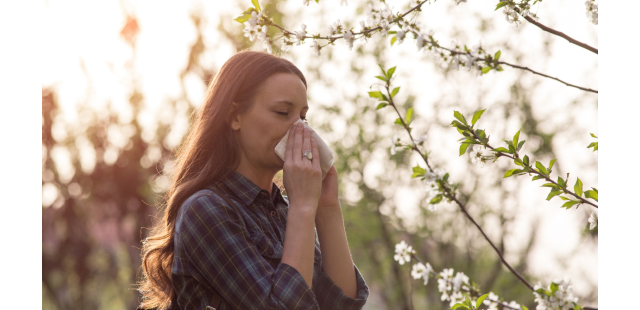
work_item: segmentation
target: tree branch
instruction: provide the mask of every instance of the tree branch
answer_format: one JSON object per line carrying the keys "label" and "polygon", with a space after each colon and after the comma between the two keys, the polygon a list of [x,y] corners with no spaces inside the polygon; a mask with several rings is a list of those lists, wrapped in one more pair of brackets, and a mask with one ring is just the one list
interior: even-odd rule
{"label": "tree branch", "polygon": [[[535,25],[541,29],[552,34],[559,36],[576,45],[586,49],[596,54],[598,54],[598,49],[597,49],[586,44],[576,40],[565,34],[563,32],[557,31],[542,24],[536,21],[532,18],[529,16],[523,16],[526,20]],[[517,8],[515,8],[518,13],[520,13]]]}
{"label": "tree branch", "polygon": [[[549,182],[556,185],[561,188],[567,193],[579,199],[581,203],[585,203],[590,205],[596,208],[599,206],[578,195],[566,188],[561,186],[550,178],[544,174],[536,170],[529,166],[526,166],[531,169],[526,173],[534,173],[542,177]],[[500,154],[500,156],[509,157],[507,158],[515,159],[515,157],[499,151],[495,151],[495,148],[490,145],[486,142],[486,146],[490,148],[493,151]],[[480,141],[480,139],[472,129],[470,131],[476,139],[476,140]],[[568,178],[567,181],[568,183]]]}
{"label": "tree branch", "polygon": [[[598,91],[588,88],[578,86],[548,75],[540,73],[526,67],[515,65],[505,62],[497,62],[518,69],[525,70],[537,75],[555,80],[564,84],[567,86],[594,93],[598,93]],[[524,18],[539,27],[554,34],[561,36],[573,43],[591,50],[597,54],[597,50],[585,44],[571,38],[561,32],[556,31],[537,22],[528,16]],[[341,38],[344,38],[344,35],[332,36],[313,36],[305,35],[301,38],[321,39],[328,40],[328,43],[320,47],[321,48],[328,45]],[[467,52],[463,53],[446,48],[439,45],[433,41],[426,41],[432,44],[433,47],[444,49],[454,54],[471,55],[475,61],[485,59],[475,57]],[[420,3],[406,12],[393,19],[390,24],[396,23],[410,13],[420,8],[427,0]],[[269,19],[266,23],[268,25],[272,25],[282,31],[286,36],[295,35],[295,32],[288,30]],[[366,36],[375,31],[381,30],[380,25],[360,32],[355,32],[351,34],[354,36],[359,35]]]}
{"label": "tree branch", "polygon": [[[460,209],[467,217],[478,229],[481,233],[485,239],[492,247],[498,255],[505,266],[519,279],[532,291],[534,291],[533,286],[529,283],[514,269],[510,265],[504,258],[502,254],[477,223],[471,216],[467,211],[463,203],[458,200],[453,193],[449,191],[444,185],[443,190],[449,199],[454,200],[458,205]],[[419,153],[427,165],[429,169],[433,173],[433,169],[428,165],[426,156],[424,156],[417,146],[411,134],[410,130],[408,126],[402,117],[395,104],[391,95],[388,82],[385,86],[387,93],[389,97],[389,104],[393,106],[407,132],[408,132],[412,142],[413,148],[415,150]]]}

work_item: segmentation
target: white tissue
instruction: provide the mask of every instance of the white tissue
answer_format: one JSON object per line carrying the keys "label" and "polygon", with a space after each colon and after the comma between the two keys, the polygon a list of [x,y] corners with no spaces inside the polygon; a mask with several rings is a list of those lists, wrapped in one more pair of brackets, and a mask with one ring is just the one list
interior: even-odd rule
{"label": "white tissue", "polygon": [[275,151],[280,158],[284,161],[285,159],[285,155],[286,145],[291,128],[301,122],[305,125],[303,126],[310,130],[310,134],[315,140],[317,144],[319,155],[320,165],[322,172],[322,179],[324,179],[329,170],[333,164],[334,160],[334,156],[332,150],[328,146],[310,126],[305,122],[301,120],[303,119],[298,119],[287,132],[277,145]]}

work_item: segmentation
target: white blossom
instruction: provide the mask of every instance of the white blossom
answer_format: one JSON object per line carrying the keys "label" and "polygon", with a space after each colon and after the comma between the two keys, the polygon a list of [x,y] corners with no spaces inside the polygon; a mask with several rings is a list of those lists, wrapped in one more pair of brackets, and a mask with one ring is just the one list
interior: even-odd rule
{"label": "white blossom", "polygon": [[548,289],[541,287],[540,282],[534,286],[534,290],[535,302],[538,304],[536,310],[549,310],[554,309],[568,310],[574,308],[578,301],[578,298],[573,296],[572,284],[571,280],[562,279],[551,282],[557,284],[557,291],[551,296],[539,293],[536,291],[541,288],[545,289],[547,292],[551,292],[551,285]]}
{"label": "white blossom", "polygon": [[416,39],[416,46],[419,52],[422,48],[423,48],[425,40],[425,37],[424,39],[423,34],[419,34],[417,38]]}
{"label": "white blossom", "polygon": [[310,46],[313,50],[313,52],[315,56],[319,56],[321,55],[320,48],[319,44],[318,44],[317,40],[313,40],[313,41]]}
{"label": "white blossom", "polygon": [[362,21],[359,21],[359,23],[361,27],[361,28],[360,32],[364,32],[366,29],[366,24],[364,20],[360,20]]}
{"label": "white blossom", "polygon": [[469,278],[465,274],[461,272],[457,272],[456,276],[452,279],[453,289],[456,292],[460,290],[462,284],[468,284]]}
{"label": "white blossom", "polygon": [[398,30],[396,34],[396,38],[399,45],[400,44],[402,43],[405,36],[405,31],[402,30]]}
{"label": "white blossom", "polygon": [[300,45],[300,44],[304,38],[306,33],[306,26],[305,24],[301,24],[301,30],[297,31],[294,31],[295,35],[298,40],[296,43],[296,45]]}
{"label": "white blossom", "polygon": [[433,269],[431,265],[428,263],[426,263],[426,267],[423,263],[419,262],[413,265],[411,274],[414,279],[419,279],[422,277],[424,280],[423,285],[427,285],[428,283],[430,273]]}
{"label": "white blossom", "polygon": [[329,25],[328,28],[331,36],[332,35],[340,32],[338,32],[338,31],[341,26],[340,19],[338,19],[338,20]]}
{"label": "white blossom", "polygon": [[499,297],[492,292],[490,292],[486,299],[483,302],[483,304],[488,306],[488,310],[497,310],[498,308],[499,301]]}
{"label": "white blossom", "polygon": [[343,4],[348,6],[347,0],[341,0],[340,3],[341,7]]}
{"label": "white blossom", "polygon": [[588,221],[590,224],[590,225],[589,229],[592,230],[598,225],[598,215],[596,211],[592,212],[588,220]]}
{"label": "white blossom", "polygon": [[387,36],[390,29],[390,27],[386,20],[382,20],[379,25],[381,28],[381,34],[386,37]]}
{"label": "white blossom", "polygon": [[420,135],[412,139],[417,143],[424,142],[425,142],[427,138],[427,135],[425,134],[421,135]]}
{"label": "white blossom", "polygon": [[391,155],[395,155],[396,153],[396,148],[400,140],[397,133],[394,133],[394,135],[391,139],[392,143],[391,149],[390,151]]}
{"label": "white blossom", "polygon": [[349,50],[352,50],[353,46],[354,39],[355,39],[353,34],[352,34],[351,30],[347,30],[344,35],[344,39],[349,48]]}
{"label": "white blossom", "polygon": [[595,0],[586,0],[585,3],[586,11],[586,15],[590,20],[593,24],[598,25],[598,6],[595,2]]}
{"label": "white blossom", "polygon": [[395,245],[395,251],[394,260],[398,261],[400,265],[402,265],[406,262],[409,262],[411,258],[410,254],[415,252],[416,251],[412,249],[412,246],[408,246],[403,239],[401,242]]}
{"label": "white blossom", "polygon": [[309,5],[310,0],[303,0],[303,4],[307,6]]}

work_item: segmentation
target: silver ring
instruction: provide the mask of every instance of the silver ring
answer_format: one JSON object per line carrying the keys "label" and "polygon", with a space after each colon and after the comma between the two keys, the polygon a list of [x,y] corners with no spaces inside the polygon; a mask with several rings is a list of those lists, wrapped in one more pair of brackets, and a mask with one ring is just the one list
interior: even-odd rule
{"label": "silver ring", "polygon": [[310,160],[312,160],[313,156],[312,157],[312,152],[313,151],[309,150],[305,152],[303,156],[309,159]]}

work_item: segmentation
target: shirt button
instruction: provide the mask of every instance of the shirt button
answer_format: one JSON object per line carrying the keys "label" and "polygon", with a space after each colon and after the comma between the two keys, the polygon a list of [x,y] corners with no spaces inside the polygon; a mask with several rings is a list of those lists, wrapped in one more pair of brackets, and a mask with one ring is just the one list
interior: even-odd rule
{"label": "shirt button", "polygon": [[274,216],[275,216],[276,212],[275,211],[271,211],[271,215]]}

